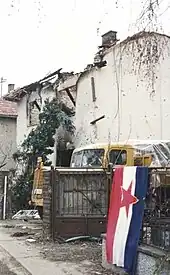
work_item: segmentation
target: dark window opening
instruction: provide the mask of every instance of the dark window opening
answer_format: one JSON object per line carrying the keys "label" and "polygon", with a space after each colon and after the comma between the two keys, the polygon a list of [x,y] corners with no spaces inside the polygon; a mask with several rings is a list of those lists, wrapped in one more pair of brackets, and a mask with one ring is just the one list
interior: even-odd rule
{"label": "dark window opening", "polygon": [[73,150],[74,149],[69,149],[67,150],[57,150],[57,155],[56,166],[65,167],[70,167],[70,163]]}
{"label": "dark window opening", "polygon": [[127,154],[126,150],[116,150],[114,149],[110,151],[109,156],[109,162],[113,164],[114,165],[126,165],[127,161]]}

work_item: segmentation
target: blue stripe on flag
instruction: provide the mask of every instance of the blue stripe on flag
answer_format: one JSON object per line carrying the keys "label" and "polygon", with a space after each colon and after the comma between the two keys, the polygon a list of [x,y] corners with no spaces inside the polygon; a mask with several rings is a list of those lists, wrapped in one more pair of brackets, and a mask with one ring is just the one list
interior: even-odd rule
{"label": "blue stripe on flag", "polygon": [[144,211],[144,199],[146,196],[148,184],[148,168],[146,167],[137,167],[136,172],[136,180],[135,195],[139,200],[139,202],[133,206],[133,211],[127,240],[126,244],[125,253],[124,267],[125,271],[129,274],[133,274],[133,271],[134,261],[136,258],[137,249],[140,236],[140,232],[142,224],[143,217]]}

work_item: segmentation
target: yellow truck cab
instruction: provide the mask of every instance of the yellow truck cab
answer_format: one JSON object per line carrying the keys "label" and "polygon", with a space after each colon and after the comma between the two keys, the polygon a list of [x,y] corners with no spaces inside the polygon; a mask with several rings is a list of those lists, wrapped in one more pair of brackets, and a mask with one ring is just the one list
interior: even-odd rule
{"label": "yellow truck cab", "polygon": [[170,141],[145,140],[144,141],[140,140],[130,140],[127,142],[119,142],[108,144],[94,144],[88,145],[84,147],[78,148],[74,150],[72,155],[70,167],[98,167],[107,168],[109,164],[115,165],[138,166],[149,166],[153,165],[158,166],[166,166],[170,158]]}

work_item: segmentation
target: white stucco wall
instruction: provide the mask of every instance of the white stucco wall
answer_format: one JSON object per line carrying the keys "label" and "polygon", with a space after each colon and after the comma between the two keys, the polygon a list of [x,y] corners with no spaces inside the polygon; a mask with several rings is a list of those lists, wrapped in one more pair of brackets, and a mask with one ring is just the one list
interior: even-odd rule
{"label": "white stucco wall", "polygon": [[[29,133],[33,128],[33,127],[28,125],[27,108],[27,97],[25,96],[18,102],[17,107],[18,111],[17,124],[17,147],[19,147]],[[48,97],[51,101],[55,96],[55,92],[50,88],[46,88],[48,89],[44,89],[41,91],[42,103],[41,109],[42,109],[44,105],[44,102]],[[31,102],[37,99],[39,99],[39,95],[37,91],[33,92],[29,98],[29,102]],[[54,165],[56,161],[56,156],[55,147],[54,149],[54,153],[48,157]]]}
{"label": "white stucco wall", "polygon": [[[144,36],[123,42],[108,50],[104,58],[107,62],[107,66],[100,69],[94,68],[87,72],[82,74],[78,81],[77,86],[76,115],[75,126],[76,124],[75,146],[77,147],[91,143],[113,141],[128,141],[128,139],[170,139],[170,69],[170,38],[162,35],[154,34],[150,35],[146,34]],[[94,77],[95,84],[96,100],[94,103],[92,99],[91,77]],[[105,114],[105,118],[95,124],[97,125],[90,125],[90,122]]]}

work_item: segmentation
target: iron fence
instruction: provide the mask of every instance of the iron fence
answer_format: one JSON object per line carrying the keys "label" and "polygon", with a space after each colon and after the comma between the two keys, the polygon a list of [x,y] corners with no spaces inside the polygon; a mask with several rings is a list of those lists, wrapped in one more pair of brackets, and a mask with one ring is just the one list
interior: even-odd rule
{"label": "iron fence", "polygon": [[141,240],[142,244],[150,245],[170,251],[170,223],[167,223],[166,219],[165,221],[157,219],[159,220],[156,221],[151,221],[148,223],[143,223],[142,229],[142,233]]}
{"label": "iron fence", "polygon": [[160,168],[156,169],[150,169],[149,172],[148,190],[145,202],[144,216],[143,221],[141,233],[141,237],[140,242],[143,244],[150,245],[164,249],[170,251],[170,169]]}

